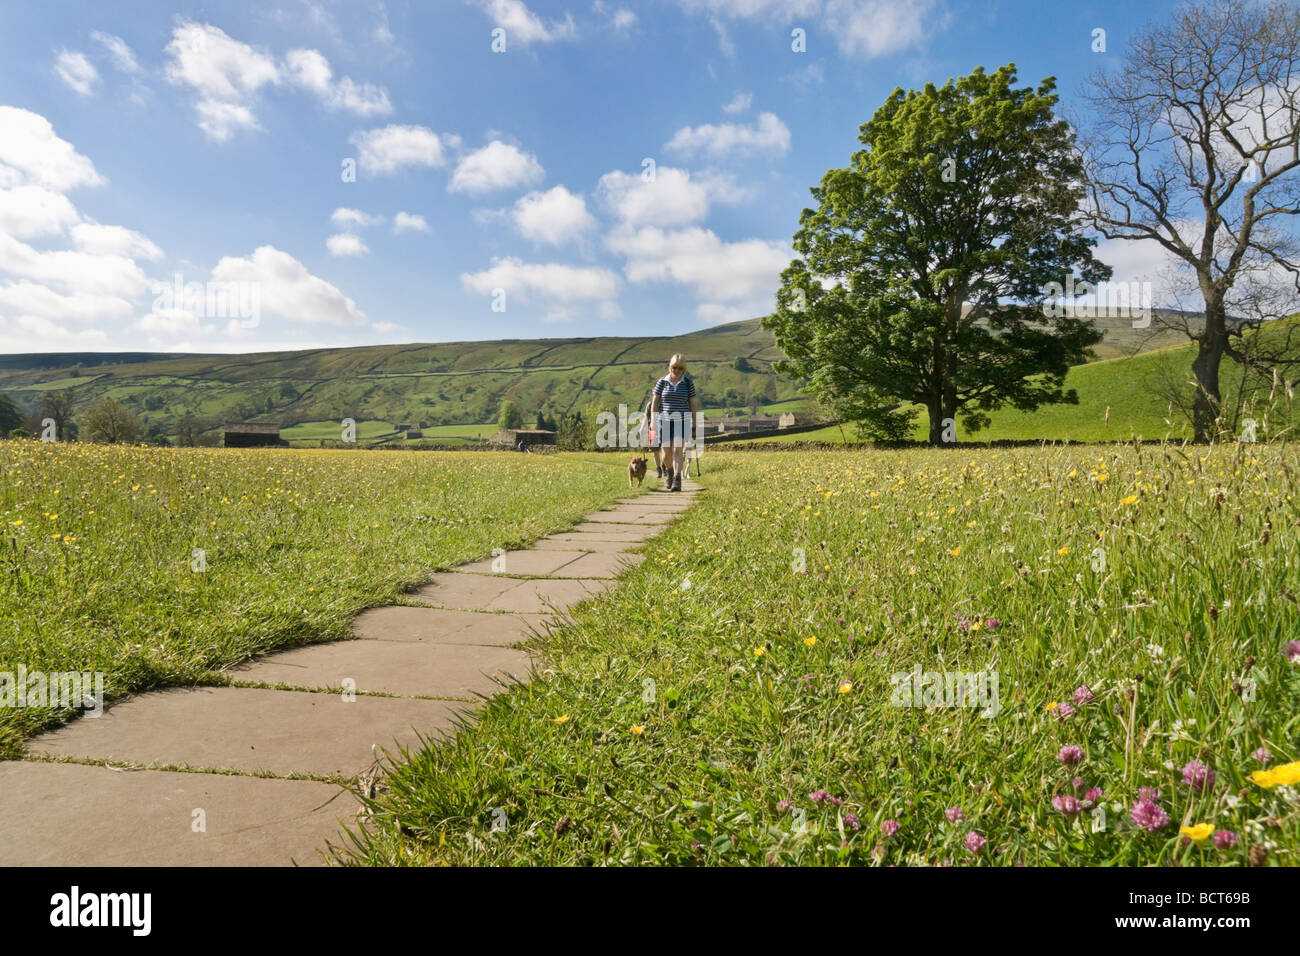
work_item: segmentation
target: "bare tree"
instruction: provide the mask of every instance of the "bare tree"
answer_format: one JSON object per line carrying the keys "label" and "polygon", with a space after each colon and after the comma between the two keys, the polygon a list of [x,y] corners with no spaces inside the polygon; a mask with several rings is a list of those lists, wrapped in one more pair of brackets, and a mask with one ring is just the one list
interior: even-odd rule
{"label": "bare tree", "polygon": [[1193,282],[1203,304],[1204,321],[1175,323],[1197,346],[1192,420],[1196,441],[1209,441],[1221,413],[1220,367],[1224,356],[1264,373],[1299,364],[1289,335],[1260,335],[1262,324],[1294,310],[1300,297],[1300,245],[1294,231],[1300,207],[1300,65],[1300,10],[1290,3],[1214,0],[1180,9],[1168,25],[1149,26],[1133,40],[1118,68],[1096,72],[1084,93],[1095,119],[1084,143],[1094,226],[1105,238],[1154,241],[1166,250]]}

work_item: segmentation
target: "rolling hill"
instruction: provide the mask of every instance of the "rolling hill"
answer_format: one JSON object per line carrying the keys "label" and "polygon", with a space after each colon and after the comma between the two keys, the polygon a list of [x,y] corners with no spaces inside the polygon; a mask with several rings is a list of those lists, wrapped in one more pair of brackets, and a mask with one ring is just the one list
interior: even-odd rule
{"label": "rolling hill", "polygon": [[[508,398],[518,403],[530,423],[540,409],[552,418],[588,404],[641,406],[672,353],[683,352],[707,407],[784,404],[800,397],[799,383],[774,373],[770,364],[782,356],[771,335],[754,318],[673,337],[612,337],[389,345],[230,355],[158,353],[49,353],[0,356],[0,387],[27,413],[46,389],[70,389],[75,413],[107,395],[123,401],[148,427],[174,437],[182,419],[189,414],[211,438],[225,421],[278,422],[289,440],[312,444],[336,434],[340,418],[356,419],[360,438],[381,436],[401,421],[420,425],[433,437],[451,442],[478,439]],[[1134,330],[1127,319],[1097,319],[1106,334],[1097,357],[1107,359],[1170,343],[1169,335]],[[749,370],[735,369],[736,358],[745,358]]]}

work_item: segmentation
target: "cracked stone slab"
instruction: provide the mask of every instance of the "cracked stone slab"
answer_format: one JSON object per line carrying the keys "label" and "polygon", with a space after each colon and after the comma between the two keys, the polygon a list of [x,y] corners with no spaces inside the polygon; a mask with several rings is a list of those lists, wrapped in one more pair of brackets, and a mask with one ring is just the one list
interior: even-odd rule
{"label": "cracked stone slab", "polygon": [[345,640],[299,648],[271,655],[227,671],[232,678],[304,688],[322,688],[425,697],[468,697],[478,694],[489,695],[504,689],[501,682],[526,681],[531,668],[529,655],[521,651],[503,647],[470,644],[434,645],[412,642]]}
{"label": "cracked stone slab", "polygon": [[[261,866],[322,865],[320,849],[329,841],[342,846],[340,826],[354,824],[359,800],[336,785],[313,781],[269,779],[235,775],[149,771],[117,771],[101,766],[30,761],[0,762],[0,866]],[[195,832],[195,810],[202,810],[203,831]]]}
{"label": "cracked stone slab", "polygon": [[646,556],[638,554],[610,553],[583,553],[582,557],[565,566],[558,574],[567,578],[614,578],[626,570],[640,564]]}
{"label": "cracked stone slab", "polygon": [[655,513],[645,509],[613,509],[602,511],[594,512],[585,516],[584,521],[591,523],[603,523],[615,526],[638,526],[645,525],[660,526],[668,524],[675,519],[676,515]]}
{"label": "cracked stone slab", "polygon": [[569,533],[564,533],[537,540],[532,546],[539,550],[563,550],[580,549],[592,553],[622,553],[640,546],[641,541],[610,540],[608,537]]}
{"label": "cracked stone slab", "polygon": [[545,613],[552,608],[566,609],[612,586],[613,582],[596,580],[540,579],[525,580],[496,576],[449,572],[434,575],[432,582],[418,589],[414,597],[432,604],[469,610]]}
{"label": "cracked stone slab", "polygon": [[[502,646],[520,643],[546,631],[549,622],[555,620],[552,615],[517,613],[491,613],[453,609],[394,605],[367,609],[353,620],[352,631],[356,637],[365,640],[400,642],[420,642],[430,644],[476,644]],[[589,552],[572,552],[584,557]]]}
{"label": "cracked stone slab", "polygon": [[235,687],[168,688],[136,696],[107,708],[99,718],[80,718],[30,741],[27,748],[34,753],[151,766],[187,766],[206,769],[228,769],[252,773],[339,775],[352,777],[373,764],[372,746],[393,751],[399,746],[418,750],[421,735],[427,738],[454,731],[456,717],[469,707],[468,703],[358,696],[349,702],[340,694],[311,693]]}
{"label": "cracked stone slab", "polygon": [[575,525],[571,532],[583,532],[591,534],[604,536],[610,540],[639,541],[655,535],[660,529],[656,527],[639,526],[627,524],[617,524],[601,522],[585,521]]}
{"label": "cracked stone slab", "polygon": [[561,551],[513,550],[504,552],[496,557],[457,566],[454,571],[487,574],[544,576],[555,575],[567,564],[582,556],[583,552],[577,551],[565,552]]}

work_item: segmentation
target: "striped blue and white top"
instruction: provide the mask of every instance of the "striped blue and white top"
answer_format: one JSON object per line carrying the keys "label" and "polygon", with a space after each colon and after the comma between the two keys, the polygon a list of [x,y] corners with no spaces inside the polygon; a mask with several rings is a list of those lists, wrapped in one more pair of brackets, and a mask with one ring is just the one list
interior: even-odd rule
{"label": "striped blue and white top", "polygon": [[689,375],[683,375],[674,386],[669,375],[665,375],[656,382],[654,389],[654,395],[661,397],[661,413],[679,413],[687,415],[691,412],[690,400],[697,395],[693,381]]}

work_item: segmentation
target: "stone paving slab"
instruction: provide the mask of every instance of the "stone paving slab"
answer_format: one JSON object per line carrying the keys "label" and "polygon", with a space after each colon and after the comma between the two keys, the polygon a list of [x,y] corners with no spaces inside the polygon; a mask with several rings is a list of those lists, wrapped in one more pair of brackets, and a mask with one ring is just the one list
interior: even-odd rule
{"label": "stone paving slab", "polygon": [[357,775],[373,763],[372,745],[393,751],[396,744],[410,748],[419,747],[417,732],[427,738],[454,729],[454,717],[468,708],[466,703],[361,696],[346,702],[341,695],[231,687],[168,688],[135,696],[108,708],[99,719],[78,718],[29,742],[30,752],[149,766],[170,765],[255,772]]}
{"label": "stone paving slab", "polygon": [[416,599],[445,607],[494,611],[545,613],[552,607],[564,609],[580,602],[612,585],[609,581],[557,579],[519,579],[497,576],[447,572],[434,575],[433,580],[413,593]]}
{"label": "stone paving slab", "polygon": [[641,541],[612,540],[605,536],[562,533],[538,540],[532,546],[538,550],[560,550],[581,549],[593,553],[623,553],[640,546]]}
{"label": "stone paving slab", "polygon": [[613,524],[588,521],[578,523],[573,529],[574,532],[583,532],[602,535],[611,540],[630,540],[639,541],[647,539],[657,533],[658,529],[653,527]]}
{"label": "stone paving slab", "polygon": [[675,519],[676,515],[672,514],[657,514],[645,509],[616,509],[594,512],[583,517],[585,522],[610,524],[616,526],[659,526],[666,525]]}
{"label": "stone paving slab", "polygon": [[[528,640],[536,633],[543,633],[553,617],[545,614],[500,614],[452,609],[394,605],[368,609],[354,619],[352,629],[354,635],[360,639],[449,645],[474,644],[497,646],[511,645]],[[589,552],[577,552],[584,557]]]}
{"label": "stone paving slab", "polygon": [[[339,846],[340,824],[353,825],[359,802],[351,793],[335,785],[314,781],[267,779],[236,775],[147,771],[116,771],[100,766],[24,761],[0,762],[0,866],[259,866],[322,865],[321,850],[329,840]],[[203,810],[204,832],[194,832],[195,809]]]}
{"label": "stone paving slab", "polygon": [[329,688],[343,691],[346,679],[353,682],[346,688],[357,692],[432,697],[468,697],[478,694],[490,695],[503,689],[499,681],[526,680],[532,667],[528,654],[511,648],[469,644],[433,645],[411,642],[361,641],[336,641],[270,655],[228,671],[231,677],[243,680],[305,688]]}
{"label": "stone paving slab", "polygon": [[559,551],[511,550],[495,557],[457,566],[453,571],[487,574],[546,576],[556,575],[559,570],[582,555],[580,551],[563,552]]}
{"label": "stone paving slab", "polygon": [[613,578],[630,568],[639,565],[644,559],[645,555],[635,554],[605,553],[584,553],[582,557],[567,565],[558,574],[567,578]]}

